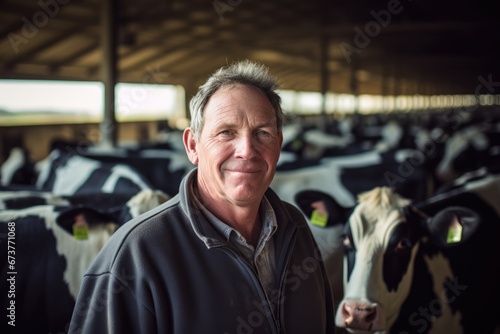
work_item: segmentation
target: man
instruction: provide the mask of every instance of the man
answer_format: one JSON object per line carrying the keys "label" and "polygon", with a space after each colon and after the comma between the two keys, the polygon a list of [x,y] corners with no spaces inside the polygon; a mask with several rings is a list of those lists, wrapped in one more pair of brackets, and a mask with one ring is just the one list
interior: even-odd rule
{"label": "man", "polygon": [[86,273],[71,321],[70,333],[318,333],[334,333],[334,309],[328,282],[320,255],[303,215],[292,205],[282,202],[270,188],[281,149],[283,115],[276,83],[264,66],[248,61],[242,61],[220,69],[201,87],[190,103],[191,126],[184,131],[183,139],[188,157],[197,167],[183,178],[178,194],[166,203],[129,222],[120,228],[104,248]]}

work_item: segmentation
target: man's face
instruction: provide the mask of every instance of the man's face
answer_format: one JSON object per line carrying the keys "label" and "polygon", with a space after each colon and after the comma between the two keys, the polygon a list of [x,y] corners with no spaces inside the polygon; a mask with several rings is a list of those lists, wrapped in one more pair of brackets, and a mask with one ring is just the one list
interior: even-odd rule
{"label": "man's face", "polygon": [[198,165],[198,186],[203,199],[218,202],[227,202],[240,206],[249,205],[260,201],[264,193],[270,184],[274,175],[282,144],[282,133],[278,132],[275,112],[271,104],[263,92],[251,85],[238,85],[231,87],[223,87],[213,94],[206,105],[204,113],[204,124],[197,144],[194,139],[194,134],[187,128],[185,135],[185,145],[191,162]]}

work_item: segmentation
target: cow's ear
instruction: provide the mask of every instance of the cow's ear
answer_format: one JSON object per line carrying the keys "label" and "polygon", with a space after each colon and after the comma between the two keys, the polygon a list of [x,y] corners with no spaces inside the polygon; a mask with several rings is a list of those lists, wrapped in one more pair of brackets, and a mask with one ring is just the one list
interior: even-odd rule
{"label": "cow's ear", "polygon": [[311,224],[321,227],[327,227],[345,223],[353,209],[351,208],[346,208],[340,205],[329,195],[323,192],[314,190],[304,190],[296,194],[294,198],[296,204],[308,219]]}
{"label": "cow's ear", "polygon": [[61,227],[71,232],[72,230],[72,226],[76,221],[79,216],[85,217],[89,225],[99,224],[103,223],[114,222],[112,215],[104,211],[100,211],[95,208],[88,206],[81,206],[76,206],[62,209],[56,219],[56,223]]}
{"label": "cow's ear", "polygon": [[481,222],[480,216],[476,211],[463,207],[453,206],[455,207],[449,207],[440,211],[433,217],[428,219],[428,231],[429,229],[431,239],[439,246],[444,247],[453,247],[463,243],[473,236]]}

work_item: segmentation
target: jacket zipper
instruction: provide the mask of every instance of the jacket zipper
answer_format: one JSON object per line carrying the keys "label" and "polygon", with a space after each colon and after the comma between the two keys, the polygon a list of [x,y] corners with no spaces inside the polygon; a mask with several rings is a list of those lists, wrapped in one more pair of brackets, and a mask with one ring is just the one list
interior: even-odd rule
{"label": "jacket zipper", "polygon": [[[279,288],[280,293],[278,303],[276,310],[276,315],[280,320],[284,320],[285,319],[281,319],[281,307],[282,303],[281,300],[283,297],[285,286],[285,282],[289,265],[290,259],[292,254],[291,252],[287,252],[287,256],[284,265],[283,269],[283,273],[281,277]],[[296,228],[291,235],[287,250],[294,246],[296,239]],[[281,322],[278,322],[278,333],[282,333],[281,326],[280,327]]]}
{"label": "jacket zipper", "polygon": [[[252,279],[259,292],[261,298],[264,297],[267,302],[267,309],[265,313],[266,318],[269,319],[269,313],[272,319],[271,319],[277,334],[282,334],[281,326],[279,321],[276,319],[279,317],[279,304],[276,311],[278,314],[274,315],[270,302],[259,280],[255,271],[250,263],[244,258],[238,255],[239,251],[230,245],[222,244],[212,245],[212,248],[220,248],[225,250],[229,252],[241,263],[242,263],[246,270],[248,270],[251,274]],[[283,281],[286,276],[286,270],[283,276],[282,275],[281,281]],[[286,268],[288,267],[288,263],[289,255],[286,262],[285,267]],[[282,292],[280,289],[280,295]]]}
{"label": "jacket zipper", "polygon": [[276,310],[276,315],[272,310],[271,303],[268,298],[261,284],[253,267],[245,258],[238,255],[239,251],[235,248],[233,246],[217,242],[210,248],[219,248],[224,249],[230,252],[238,261],[243,263],[245,267],[252,275],[252,279],[255,285],[259,291],[260,295],[265,297],[269,314],[271,314],[272,320],[274,324],[278,334],[282,334],[281,323],[278,319],[283,320],[281,317],[281,299],[283,295],[284,291],[286,277],[289,264],[292,253],[288,251],[295,244],[296,236],[296,230],[294,230],[289,240],[287,249],[287,254],[284,265],[283,269],[283,273],[280,280],[279,290],[280,292],[278,303]]}

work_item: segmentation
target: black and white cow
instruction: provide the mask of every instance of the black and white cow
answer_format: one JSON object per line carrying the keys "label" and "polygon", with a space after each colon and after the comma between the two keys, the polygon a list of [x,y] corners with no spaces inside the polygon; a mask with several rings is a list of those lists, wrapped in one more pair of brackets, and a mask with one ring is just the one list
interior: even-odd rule
{"label": "black and white cow", "polygon": [[10,150],[8,158],[4,161],[0,167],[0,186],[19,185],[25,185],[34,184],[36,177],[35,164],[31,160],[28,153],[25,149],[19,147],[15,147]]}
{"label": "black and white cow", "polygon": [[[14,192],[1,197],[0,203],[5,209],[0,211],[0,247],[2,254],[0,258],[0,292],[2,296],[2,321],[0,327],[0,333],[66,333],[83,275],[97,254],[119,226],[136,216],[164,202],[168,197],[162,192],[145,189],[131,197],[117,197],[113,194],[101,194],[66,196],[49,196],[45,193],[25,193],[26,198],[13,202]],[[86,237],[77,238],[73,229],[75,223],[87,225]]]}
{"label": "black and white cow", "polygon": [[11,190],[7,191],[3,189],[0,193],[0,211],[6,210],[21,209],[41,205],[50,205],[65,206],[71,203],[61,195],[56,195],[52,193],[33,190],[19,190],[15,191]]}
{"label": "black and white cow", "polygon": [[484,124],[474,124],[465,127],[453,133],[445,142],[443,155],[438,164],[435,171],[437,179],[442,182],[449,182],[465,173],[470,172],[483,167],[487,167],[493,170],[500,170],[500,128],[498,125]]}
{"label": "black and white cow", "polygon": [[[493,333],[500,325],[500,305],[498,301],[500,297],[500,268],[498,240],[500,233],[500,176],[489,176],[415,205],[386,187],[378,187],[361,195],[345,226],[344,287],[343,298],[337,309],[336,324],[352,333],[382,332],[389,333]],[[299,205],[306,214],[310,213],[312,203],[325,202],[324,206],[331,215],[330,221],[341,222],[352,208],[341,209],[329,195],[321,194],[303,196]]]}
{"label": "black and white cow", "polygon": [[330,195],[346,208],[355,205],[357,194],[379,186],[393,186],[397,191],[414,200],[421,200],[427,197],[427,178],[426,171],[422,169],[412,156],[412,150],[390,150],[382,153],[376,150],[371,150],[362,153],[343,156],[324,158],[314,163],[306,162],[288,163],[287,168],[278,167],[271,186],[285,201],[293,202],[296,194],[304,190],[321,190]]}
{"label": "black and white cow", "polygon": [[36,185],[37,189],[54,193],[60,195],[67,195],[102,192],[103,193],[113,193],[118,192],[134,194],[144,189],[149,189],[153,188],[151,184],[144,176],[128,165],[122,164],[100,162],[100,161],[62,150],[56,149],[51,152],[44,163],[37,178]]}
{"label": "black and white cow", "polygon": [[[373,150],[363,153],[323,159],[314,165],[299,164],[297,168],[278,169],[272,182],[271,187],[283,200],[296,204],[301,200],[298,195],[303,192],[319,190],[327,194],[344,207],[351,207],[355,205],[357,194],[377,186],[388,185],[387,173],[398,174],[405,160],[398,160],[396,151],[390,151],[383,153]],[[342,272],[337,269],[342,263],[343,250],[341,240],[342,226],[329,224],[328,227],[319,227],[312,223],[310,214],[306,214],[310,227],[324,259],[326,269],[330,279],[330,284],[336,300],[340,300],[342,296]],[[405,178],[396,184],[398,190],[409,195],[413,199],[420,199],[424,196],[426,182],[421,170],[414,168],[412,173],[404,174]]]}
{"label": "black and white cow", "polygon": [[321,129],[316,126],[305,126],[301,124],[287,124],[283,129],[283,152],[288,153],[292,152],[297,154],[301,160],[311,160],[315,161],[325,157],[336,157],[357,154],[369,151],[373,151],[384,152],[388,150],[396,149],[400,147],[403,134],[403,128],[395,121],[389,121],[382,126],[374,128],[364,128],[364,132],[368,132],[372,129],[373,134],[364,135],[358,138],[348,129],[343,130],[332,124],[325,124],[326,129]]}
{"label": "black and white cow", "polygon": [[189,160],[184,149],[181,151],[177,150],[161,149],[145,147],[140,147],[132,149],[115,150],[112,152],[101,151],[90,149],[83,155],[83,157],[98,161],[104,164],[121,165],[129,166],[133,170],[140,174],[154,188],[162,191],[171,196],[175,195],[178,191],[182,179],[194,166]]}

